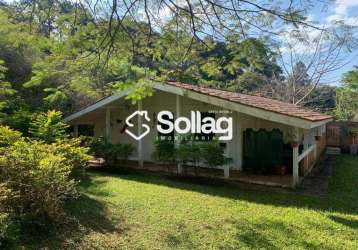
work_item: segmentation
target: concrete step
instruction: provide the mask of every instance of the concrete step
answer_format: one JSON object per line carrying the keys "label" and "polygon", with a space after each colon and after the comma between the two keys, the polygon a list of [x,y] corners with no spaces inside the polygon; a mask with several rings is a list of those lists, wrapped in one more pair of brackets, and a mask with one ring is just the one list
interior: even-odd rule
{"label": "concrete step", "polygon": [[338,147],[327,147],[326,152],[327,155],[340,155],[341,153],[341,149]]}

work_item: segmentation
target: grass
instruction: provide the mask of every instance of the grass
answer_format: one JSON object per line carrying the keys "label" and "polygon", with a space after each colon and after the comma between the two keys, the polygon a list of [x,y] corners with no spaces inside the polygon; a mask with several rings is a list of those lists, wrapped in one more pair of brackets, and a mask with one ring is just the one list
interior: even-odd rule
{"label": "grass", "polygon": [[61,248],[72,249],[236,249],[240,248],[293,249],[358,249],[358,157],[343,156],[338,158],[327,196],[323,197],[304,196],[297,193],[247,190],[234,186],[220,184],[212,185],[198,184],[180,181],[172,178],[140,174],[129,174],[117,175],[94,172],[89,173],[90,179],[80,185],[83,196],[79,201],[69,204],[68,211],[76,218],[76,222],[44,239],[37,239],[25,244],[26,247],[37,249],[43,247],[57,249]]}

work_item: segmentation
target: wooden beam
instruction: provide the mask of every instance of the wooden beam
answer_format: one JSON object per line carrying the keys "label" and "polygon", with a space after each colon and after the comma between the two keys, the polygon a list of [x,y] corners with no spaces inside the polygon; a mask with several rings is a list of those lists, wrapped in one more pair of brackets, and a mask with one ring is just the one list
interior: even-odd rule
{"label": "wooden beam", "polygon": [[[182,97],[180,95],[176,95],[176,118],[177,118],[181,115],[182,103]],[[178,148],[180,144],[180,140],[177,134],[177,133],[173,132],[175,133],[174,136],[175,147]],[[180,162],[177,164],[177,168],[178,174],[182,174],[183,170],[182,165]]]}
{"label": "wooden beam", "polygon": [[[310,130],[305,130],[303,134],[303,151],[309,150],[308,149],[309,145],[309,140]],[[308,168],[309,161],[308,157],[304,156],[305,157],[304,160],[305,162],[304,163],[307,168]],[[299,160],[300,162],[300,159]]]}
{"label": "wooden beam", "polygon": [[99,101],[94,104],[87,107],[67,117],[62,120],[65,122],[69,122],[86,114],[96,110],[97,109],[105,106],[106,105],[111,103],[127,95],[129,93],[126,91],[124,91],[119,94],[115,94]]}
{"label": "wooden beam", "polygon": [[293,157],[293,181],[292,186],[295,187],[296,187],[299,182],[299,169],[298,150],[299,149],[298,145],[293,145],[292,149]]}
{"label": "wooden beam", "polygon": [[237,131],[236,132],[236,136],[237,140],[234,139],[235,137],[233,139],[236,141],[237,145],[237,153],[236,151],[237,157],[237,166],[240,171],[244,170],[243,169],[242,163],[243,161],[243,128],[242,123],[240,119],[240,114],[238,113],[236,113],[236,127]]}
{"label": "wooden beam", "polygon": [[78,137],[78,124],[75,124],[74,127],[74,137]]}
{"label": "wooden beam", "polygon": [[311,152],[314,150],[315,150],[316,146],[314,143],[313,145],[312,145],[305,150],[302,154],[298,156],[298,162],[299,162],[303,159]]}
{"label": "wooden beam", "polygon": [[[143,138],[139,140],[138,141],[138,162],[139,166],[143,168],[144,164],[143,163]],[[142,133],[142,116],[140,115],[138,115],[138,135],[141,135]],[[138,110],[141,111],[142,109],[142,100],[139,100],[138,103]]]}

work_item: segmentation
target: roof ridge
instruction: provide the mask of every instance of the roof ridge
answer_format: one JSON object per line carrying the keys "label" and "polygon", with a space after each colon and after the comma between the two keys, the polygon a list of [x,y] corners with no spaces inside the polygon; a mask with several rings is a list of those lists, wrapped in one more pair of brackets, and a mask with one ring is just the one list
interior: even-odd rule
{"label": "roof ridge", "polygon": [[215,90],[231,93],[244,96],[251,97],[255,97],[264,99],[272,101],[275,101],[280,103],[289,104],[297,107],[306,109],[310,110],[312,110],[308,108],[303,106],[288,102],[271,98],[262,96],[244,93],[237,92],[232,90],[228,90],[215,87],[210,87],[199,85],[197,85],[189,83],[185,83],[177,81],[165,81],[167,82],[162,82],[171,85],[173,85],[170,83],[175,83],[184,85],[188,85],[201,88]]}

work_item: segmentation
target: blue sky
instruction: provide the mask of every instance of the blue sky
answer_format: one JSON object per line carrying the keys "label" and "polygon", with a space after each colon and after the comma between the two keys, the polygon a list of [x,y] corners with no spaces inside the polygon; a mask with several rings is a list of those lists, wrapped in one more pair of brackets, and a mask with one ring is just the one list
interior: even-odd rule
{"label": "blue sky", "polygon": [[[347,24],[354,25],[358,27],[358,0],[339,0],[333,2],[329,5],[325,6],[319,4],[315,4],[314,8],[308,13],[311,19],[320,23],[324,23],[328,22],[332,20],[344,20]],[[347,57],[347,61],[351,61],[342,68],[334,72],[330,73],[327,77],[332,79],[334,85],[339,85],[340,80],[343,73],[353,69],[354,65],[358,65],[358,47],[351,53],[345,53]],[[358,31],[356,28],[355,35],[358,39]]]}

